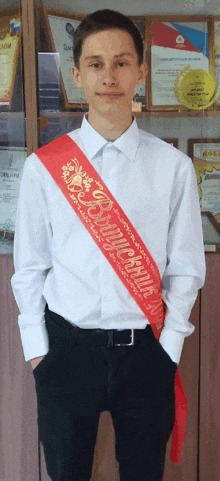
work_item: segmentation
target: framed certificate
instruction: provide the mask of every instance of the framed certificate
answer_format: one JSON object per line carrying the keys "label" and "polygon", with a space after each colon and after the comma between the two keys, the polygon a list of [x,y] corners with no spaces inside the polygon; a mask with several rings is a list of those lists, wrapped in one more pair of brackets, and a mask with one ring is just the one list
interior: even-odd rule
{"label": "framed certificate", "polygon": [[24,164],[27,154],[27,149],[23,146],[19,146],[19,144],[12,146],[2,142],[0,145],[0,236],[14,238],[15,220],[15,216],[20,183]]}
{"label": "framed certificate", "polygon": [[76,87],[74,80],[72,76],[71,70],[74,65],[73,54],[73,44],[74,32],[77,27],[85,16],[86,15],[77,15],[72,13],[59,10],[55,10],[50,8],[43,8],[42,13],[46,30],[46,37],[48,41],[50,51],[55,52],[59,54],[59,61],[61,76],[60,74],[61,94],[61,99],[63,110],[69,110],[87,107],[86,101],[83,90]]}
{"label": "framed certificate", "polygon": [[210,47],[210,38],[212,35],[212,22],[210,16],[156,16],[146,17],[146,39],[147,45],[148,83],[147,110],[191,110],[213,109],[213,104],[217,95],[213,69],[212,64],[212,50]]}
{"label": "framed certificate", "polygon": [[[216,86],[220,87],[220,15],[218,16],[214,16],[213,19],[213,23],[214,41],[213,39],[214,47],[213,45],[214,55],[215,75]],[[217,110],[220,109],[220,93],[219,91],[217,98],[216,97],[215,107]]]}
{"label": "framed certificate", "polygon": [[189,155],[192,159],[195,169],[198,186],[200,205],[202,217],[204,241],[205,244],[220,244],[220,139],[191,139],[188,141]]}
{"label": "framed certificate", "polygon": [[20,48],[21,26],[21,18],[19,14],[19,10],[12,10],[9,12],[1,12],[0,15],[0,110],[10,109],[14,90],[15,80],[17,71]]}

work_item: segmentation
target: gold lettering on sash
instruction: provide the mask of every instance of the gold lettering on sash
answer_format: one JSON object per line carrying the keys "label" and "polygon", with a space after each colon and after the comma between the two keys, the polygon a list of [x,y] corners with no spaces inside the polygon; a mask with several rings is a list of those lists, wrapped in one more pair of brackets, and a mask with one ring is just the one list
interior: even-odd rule
{"label": "gold lettering on sash", "polygon": [[78,201],[79,199],[80,203],[88,207],[88,215],[92,218],[102,217],[103,211],[107,211],[111,210],[113,203],[108,197],[105,193],[98,190],[95,190],[92,195],[93,195],[94,199],[98,199],[97,200],[89,201],[82,201],[83,197],[85,197],[85,193],[83,192],[79,192],[78,197]]}
{"label": "gold lettering on sash", "polygon": [[[134,282],[137,284],[142,285],[141,283],[144,281],[146,281],[150,279],[151,277],[149,273],[148,275],[137,279],[134,279]],[[133,277],[132,275],[131,277]]]}
{"label": "gold lettering on sash", "polygon": [[129,270],[127,266],[125,266],[126,271],[130,274],[131,273],[133,273],[131,277],[134,278],[132,277],[137,277],[141,275],[148,274],[148,271],[144,270],[143,272],[144,267],[143,266],[137,267],[130,269]]}
{"label": "gold lettering on sash", "polygon": [[[98,226],[106,226],[108,225],[111,218],[111,217],[109,214],[108,216],[100,219],[94,220],[94,223]],[[115,223],[112,227],[114,226],[114,228],[118,226]]]}
{"label": "gold lettering on sash", "polygon": [[[111,224],[113,225],[105,225],[105,226],[100,228],[100,230],[103,235],[104,236],[109,235],[112,233],[110,232],[105,232],[108,231],[110,229],[114,229],[116,228],[119,233],[120,231],[120,229],[118,229],[116,224]],[[111,216],[108,217],[111,218]]]}
{"label": "gold lettering on sash", "polygon": [[122,249],[117,252],[117,256],[121,259],[121,255],[126,252],[128,253],[128,256],[133,256],[135,252],[134,251],[134,250],[130,248],[128,249]]}
{"label": "gold lettering on sash", "polygon": [[160,298],[159,300],[156,300],[152,301],[149,305],[148,303],[147,309],[152,311],[150,312],[155,315],[161,312],[163,313],[164,312],[163,307],[163,305],[161,305]]}
{"label": "gold lettering on sash", "polygon": [[139,282],[138,284],[138,280],[134,280],[134,281],[140,289],[141,285],[142,286],[148,285],[153,283],[153,281],[154,280],[150,279],[143,282]]}
{"label": "gold lettering on sash", "polygon": [[114,235],[109,236],[111,237],[106,237],[106,239],[109,243],[110,242],[115,239],[120,239],[123,235],[120,231],[120,234]]}
{"label": "gold lettering on sash", "polygon": [[115,235],[111,235],[105,239],[109,242],[111,242],[111,240],[118,239],[120,239],[123,235],[121,232],[120,233]]}
{"label": "gold lettering on sash", "polygon": [[128,264],[125,267],[127,271],[127,268],[133,267],[135,265],[140,266],[141,264],[140,260],[138,259],[142,259],[142,256],[139,255],[139,256],[134,257],[130,259],[124,260],[121,261],[125,264]]}
{"label": "gold lettering on sash", "polygon": [[157,294],[159,293],[158,286],[157,284],[152,285],[154,286],[150,286],[143,289],[140,289],[141,292],[144,292],[143,297],[145,297],[146,298],[154,293]]}
{"label": "gold lettering on sash", "polygon": [[125,238],[118,240],[114,241],[110,244],[111,243],[107,244],[103,244],[104,249],[107,250],[112,250],[120,248],[120,249],[125,247],[129,246],[129,243],[125,241],[127,240]]}

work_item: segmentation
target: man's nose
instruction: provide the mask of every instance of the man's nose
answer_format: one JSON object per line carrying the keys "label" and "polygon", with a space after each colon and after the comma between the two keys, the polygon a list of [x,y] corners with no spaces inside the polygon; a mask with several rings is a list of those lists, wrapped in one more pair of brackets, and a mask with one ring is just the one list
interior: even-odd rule
{"label": "man's nose", "polygon": [[117,82],[117,80],[114,68],[111,66],[106,66],[103,72],[103,83],[106,85],[112,84],[116,84]]}

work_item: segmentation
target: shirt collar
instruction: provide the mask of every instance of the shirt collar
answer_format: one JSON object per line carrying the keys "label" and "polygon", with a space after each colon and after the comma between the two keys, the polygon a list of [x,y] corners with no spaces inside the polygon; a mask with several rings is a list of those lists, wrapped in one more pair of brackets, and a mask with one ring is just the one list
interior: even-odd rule
{"label": "shirt collar", "polygon": [[129,160],[133,162],[135,158],[139,142],[139,133],[137,123],[135,117],[129,128],[118,138],[113,142],[109,142],[98,133],[90,124],[87,119],[85,113],[82,123],[80,131],[81,138],[84,144],[86,151],[87,156],[90,161],[106,144],[110,144],[115,147],[119,149]]}

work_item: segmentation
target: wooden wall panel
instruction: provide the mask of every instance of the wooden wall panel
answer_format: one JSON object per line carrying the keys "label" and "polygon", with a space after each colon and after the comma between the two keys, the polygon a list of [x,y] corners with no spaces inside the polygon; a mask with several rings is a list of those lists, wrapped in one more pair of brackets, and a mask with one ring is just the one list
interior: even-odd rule
{"label": "wooden wall panel", "polygon": [[119,481],[119,473],[118,464],[115,457],[115,434],[111,416],[110,412],[106,411],[101,413],[100,418],[95,449],[92,476],[90,481]]}
{"label": "wooden wall panel", "polygon": [[199,477],[200,481],[205,481],[210,480],[215,481],[219,481],[220,477],[220,417],[219,413],[220,397],[220,255],[212,253],[206,255],[206,264],[207,268],[206,281],[202,290],[201,307],[201,374],[200,397],[200,418],[199,441]]}
{"label": "wooden wall panel", "polygon": [[35,44],[35,29],[34,6],[34,0],[21,0],[22,14],[23,47],[23,59],[24,77],[25,99],[25,106],[27,122],[26,127],[27,155],[29,155],[38,148],[38,117],[37,94],[37,65],[36,58],[37,56]]}
{"label": "wooden wall panel", "polygon": [[40,480],[43,481],[51,481],[51,478],[49,477],[47,473],[45,460],[44,455],[43,448],[41,444],[40,445]]}
{"label": "wooden wall panel", "polygon": [[194,333],[185,340],[179,367],[181,374],[188,401],[188,411],[186,432],[182,455],[180,466],[176,466],[170,459],[171,441],[171,437],[168,443],[167,448],[165,469],[163,481],[197,481],[197,467],[198,459],[197,455],[198,443],[198,403],[199,381],[199,320],[200,298],[200,291],[191,313],[190,320],[195,327]]}
{"label": "wooden wall panel", "polygon": [[37,442],[37,425],[36,402],[34,380],[30,363],[26,363],[24,359],[17,320],[19,312],[11,289],[10,280],[14,272],[12,255],[0,255],[0,298],[1,302],[0,317],[0,413],[0,481],[39,481],[38,457]]}

